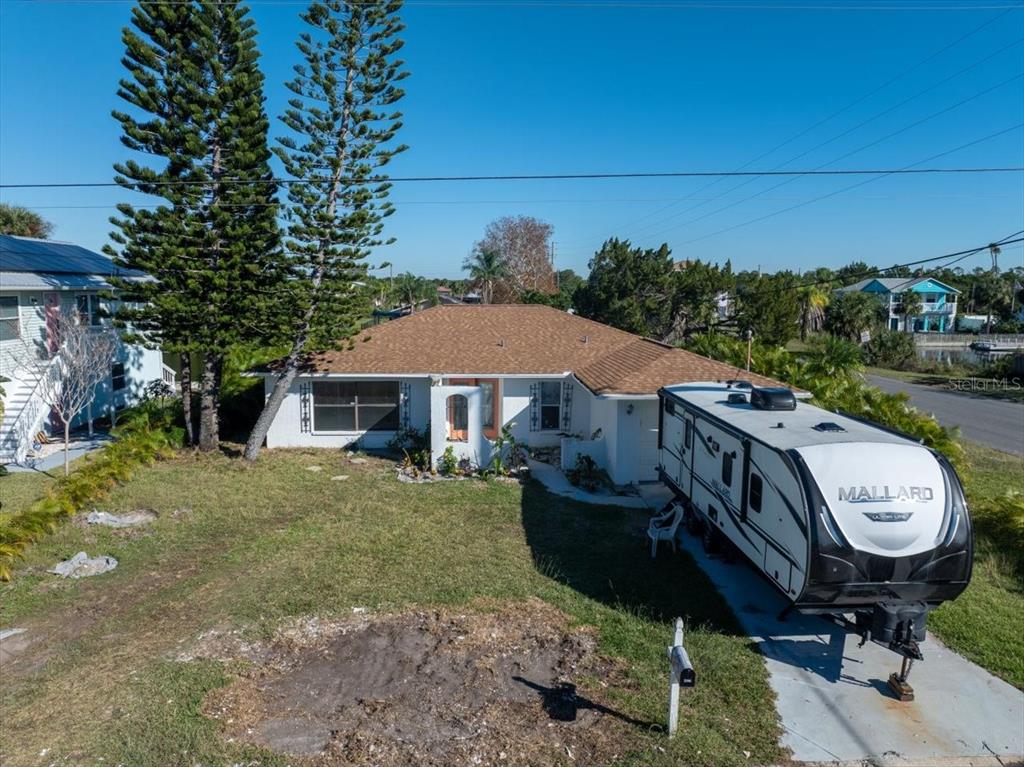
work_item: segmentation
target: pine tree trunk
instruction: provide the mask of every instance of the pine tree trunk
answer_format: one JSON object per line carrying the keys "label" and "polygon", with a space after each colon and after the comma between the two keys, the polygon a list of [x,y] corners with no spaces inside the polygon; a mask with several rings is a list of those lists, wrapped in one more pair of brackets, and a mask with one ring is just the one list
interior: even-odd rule
{"label": "pine tree trunk", "polygon": [[181,388],[183,412],[186,438],[186,446],[191,447],[195,445],[194,423],[192,403],[191,353],[186,352],[181,354],[180,384]]}
{"label": "pine tree trunk", "polygon": [[[256,459],[284,399],[296,378],[313,328],[313,320],[318,307],[320,288],[326,272],[326,261],[329,242],[321,241],[316,265],[311,276],[311,300],[299,326],[290,352],[247,442],[243,455],[244,459],[251,462]],[[336,157],[337,163],[332,174],[332,186],[327,198],[326,212],[327,218],[333,218],[336,212],[342,177],[345,166],[347,139],[352,111],[351,95],[353,91],[354,77],[352,68],[348,67],[346,73],[344,107],[339,123]],[[348,43],[350,54],[354,55],[354,49],[359,48],[359,43],[350,39]]]}
{"label": "pine tree trunk", "polygon": [[296,361],[293,365],[290,357],[284,369],[276,380],[273,388],[248,439],[243,455],[244,459],[251,462],[256,459],[284,399],[297,376],[299,367]]}
{"label": "pine tree trunk", "polygon": [[198,446],[201,451],[212,451],[219,448],[219,404],[221,373],[223,362],[223,355],[216,353],[207,353],[204,358],[201,382],[199,437]]}

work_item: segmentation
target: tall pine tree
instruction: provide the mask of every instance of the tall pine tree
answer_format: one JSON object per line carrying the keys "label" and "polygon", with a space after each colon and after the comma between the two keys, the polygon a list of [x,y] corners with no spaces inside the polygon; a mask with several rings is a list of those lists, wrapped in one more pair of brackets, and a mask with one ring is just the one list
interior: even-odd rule
{"label": "tall pine tree", "polygon": [[259,69],[254,26],[244,5],[234,2],[163,3],[142,1],[133,11],[132,27],[124,29],[126,78],[121,81],[118,95],[134,108],[132,113],[116,111],[126,147],[156,159],[147,165],[131,160],[114,166],[123,187],[163,199],[153,211],[122,204],[113,222],[118,229],[111,237],[120,248],[111,251],[120,266],[145,271],[152,279],[142,282],[121,280],[117,285],[130,305],[118,314],[141,338],[182,355],[182,392],[187,431],[192,442],[193,420],[191,359],[195,354],[202,358],[199,446],[205,450],[217,447],[220,378],[225,354],[236,343],[273,339],[279,325],[265,296],[274,294],[283,277],[267,136],[268,122],[263,105],[263,77]]}
{"label": "tall pine tree", "polygon": [[314,0],[302,17],[310,29],[301,35],[297,45],[305,63],[295,66],[296,77],[287,85],[294,95],[282,119],[293,135],[281,139],[278,153],[294,183],[289,184],[290,222],[286,244],[294,274],[285,291],[290,350],[276,371],[273,389],[246,445],[245,458],[254,460],[278,411],[308,352],[337,344],[354,334],[367,311],[366,296],[355,284],[366,271],[364,260],[372,248],[383,244],[383,219],[394,210],[387,199],[390,185],[383,180],[382,170],[402,147],[392,143],[401,123],[401,114],[393,109],[404,93],[397,83],[407,75],[396,55],[404,43],[397,37],[403,28],[399,15],[401,0]]}

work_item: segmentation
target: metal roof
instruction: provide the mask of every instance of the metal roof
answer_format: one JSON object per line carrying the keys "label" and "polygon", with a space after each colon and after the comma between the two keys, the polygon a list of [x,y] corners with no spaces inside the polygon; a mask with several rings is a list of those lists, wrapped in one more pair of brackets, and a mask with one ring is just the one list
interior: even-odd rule
{"label": "metal roof", "polygon": [[924,276],[913,278],[888,278],[874,277],[865,279],[839,289],[840,292],[859,292],[872,283],[879,283],[889,292],[904,292],[921,283],[930,281],[944,288],[953,293],[961,293],[957,289],[933,277]]}
{"label": "metal roof", "polygon": [[70,243],[4,235],[0,235],[0,271],[45,274],[56,274],[141,276],[138,272],[117,268],[110,258],[77,245]]}
{"label": "metal roof", "polygon": [[101,276],[72,274],[18,272],[0,271],[0,290],[8,291],[19,290],[33,291],[88,290],[109,290],[113,287]]}

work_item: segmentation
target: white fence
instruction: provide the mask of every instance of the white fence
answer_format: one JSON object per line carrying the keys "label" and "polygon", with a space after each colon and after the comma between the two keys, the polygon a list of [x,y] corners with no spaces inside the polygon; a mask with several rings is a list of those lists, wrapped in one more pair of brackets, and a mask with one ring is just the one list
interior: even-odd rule
{"label": "white fence", "polygon": [[998,334],[939,333],[915,333],[914,337],[916,345],[926,347],[967,347],[976,342],[985,342],[994,343],[1000,346],[1024,347],[1024,335]]}

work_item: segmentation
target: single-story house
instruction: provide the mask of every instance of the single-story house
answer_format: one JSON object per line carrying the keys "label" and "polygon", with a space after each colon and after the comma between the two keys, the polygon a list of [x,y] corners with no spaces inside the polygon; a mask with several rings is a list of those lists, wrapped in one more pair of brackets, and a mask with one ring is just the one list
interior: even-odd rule
{"label": "single-story house", "polygon": [[[840,289],[840,292],[863,292],[877,296],[887,309],[887,329],[920,332],[953,332],[956,326],[958,290],[932,277],[923,276],[915,278],[868,278]],[[919,316],[905,317],[901,311],[903,294],[913,292],[921,295],[922,308]]]}
{"label": "single-story house", "polygon": [[[22,461],[31,451],[37,433],[62,431],[39,396],[39,376],[60,370],[55,363],[61,347],[53,331],[60,313],[76,314],[80,321],[98,330],[109,327],[112,321],[105,315],[116,310],[116,302],[109,302],[105,296],[113,289],[107,278],[114,275],[143,278],[141,274],[118,271],[110,258],[72,243],[0,235],[0,383],[3,389],[3,415],[0,421],[0,462]],[[161,351],[121,342],[107,379],[96,388],[91,406],[76,419],[72,427],[83,425],[90,417],[98,417],[110,409],[119,410],[140,400],[149,381],[158,380],[174,385],[174,371],[163,363]]]}
{"label": "single-story house", "polygon": [[[720,362],[543,305],[442,305],[368,329],[354,340],[354,347],[313,355],[291,388],[267,435],[267,447],[342,447],[357,444],[368,449],[384,448],[401,428],[429,429],[434,460],[448,447],[477,466],[488,464],[500,429],[507,424],[516,440],[531,447],[562,446],[562,466],[571,467],[578,453],[588,453],[620,485],[658,480],[658,389],[669,384],[741,378],[766,386],[778,383]],[[268,395],[274,378],[263,372]]]}

